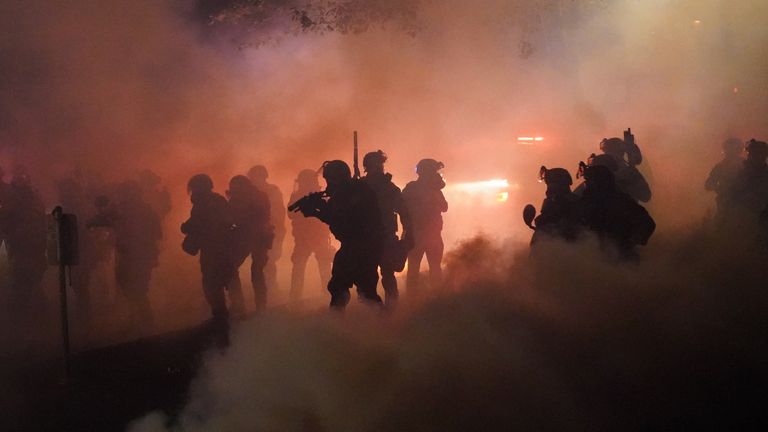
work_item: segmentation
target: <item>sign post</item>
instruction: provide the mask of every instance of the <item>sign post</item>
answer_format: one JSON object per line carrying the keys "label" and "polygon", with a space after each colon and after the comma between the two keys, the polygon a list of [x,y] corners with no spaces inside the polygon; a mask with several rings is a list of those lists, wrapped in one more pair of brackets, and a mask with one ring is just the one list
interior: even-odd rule
{"label": "sign post", "polygon": [[70,344],[68,314],[67,288],[71,283],[71,271],[69,272],[70,278],[68,285],[67,275],[72,265],[78,265],[78,237],[76,216],[72,214],[65,214],[61,206],[57,206],[52,212],[48,230],[48,248],[47,253],[49,264],[58,266],[59,274],[60,312],[62,335],[62,342],[64,354],[64,382],[68,381],[70,377]]}

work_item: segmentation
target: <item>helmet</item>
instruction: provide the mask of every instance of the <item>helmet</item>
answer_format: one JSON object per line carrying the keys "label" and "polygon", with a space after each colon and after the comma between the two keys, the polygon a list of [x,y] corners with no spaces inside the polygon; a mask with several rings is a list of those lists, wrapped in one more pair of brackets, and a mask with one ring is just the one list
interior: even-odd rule
{"label": "helmet", "polygon": [[616,137],[611,138],[604,138],[600,143],[600,150],[606,154],[617,155],[623,157],[626,152],[626,147],[625,143],[623,139]]}
{"label": "helmet", "polygon": [[746,151],[749,153],[757,152],[761,152],[765,153],[768,152],[768,144],[762,141],[758,141],[753,138],[746,145]]}
{"label": "helmet", "polygon": [[543,177],[544,182],[548,185],[565,185],[569,186],[573,184],[572,178],[570,174],[566,169],[562,168],[554,168],[548,169],[544,168]]}
{"label": "helmet", "polygon": [[324,162],[322,168],[323,172],[323,176],[327,181],[336,182],[351,179],[351,171],[348,165],[344,161],[338,160],[332,160]]}
{"label": "helmet", "polygon": [[444,164],[434,159],[423,159],[418,162],[416,166],[416,170],[417,174],[430,173],[437,173],[440,169],[444,168]]}
{"label": "helmet", "polygon": [[249,170],[247,174],[250,179],[254,181],[259,180],[266,180],[268,177],[268,172],[265,166],[261,165],[255,165]]}
{"label": "helmet", "polygon": [[252,184],[249,178],[243,175],[236,175],[231,179],[229,183],[229,187],[230,191],[236,191],[247,190],[251,188]]}
{"label": "helmet", "polygon": [[387,160],[387,156],[382,150],[378,150],[375,152],[370,152],[365,155],[363,159],[363,166],[367,168],[374,165],[383,165]]}
{"label": "helmet", "polygon": [[187,187],[188,192],[191,193],[207,192],[212,191],[213,187],[213,183],[211,179],[208,175],[204,174],[197,174],[191,178],[188,182]]}
{"label": "helmet", "polygon": [[319,187],[318,176],[318,172],[314,170],[310,169],[304,169],[298,173],[296,180],[296,184],[300,189],[313,188]]}
{"label": "helmet", "polygon": [[619,169],[619,165],[615,158],[609,154],[604,154],[596,155],[592,154],[588,160],[588,166],[602,166],[607,167],[610,171],[615,172]]}

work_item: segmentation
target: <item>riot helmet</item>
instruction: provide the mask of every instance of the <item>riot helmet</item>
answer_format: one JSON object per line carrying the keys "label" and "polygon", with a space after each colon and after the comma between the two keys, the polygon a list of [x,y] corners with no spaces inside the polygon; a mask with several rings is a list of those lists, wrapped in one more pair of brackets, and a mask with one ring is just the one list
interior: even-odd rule
{"label": "riot helmet", "polygon": [[381,149],[376,151],[367,153],[363,159],[363,164],[364,170],[368,173],[378,173],[384,171],[383,165],[387,160],[387,156]]}
{"label": "riot helmet", "polygon": [[600,143],[600,149],[604,154],[611,155],[623,159],[626,153],[626,145],[623,139],[616,137],[611,138],[604,138]]}
{"label": "riot helmet", "polygon": [[418,162],[416,166],[416,171],[418,175],[425,174],[433,174],[438,172],[445,167],[443,163],[436,160],[428,158],[429,159],[423,159]]}
{"label": "riot helmet", "polygon": [[211,178],[206,174],[197,174],[188,180],[187,189],[188,193],[192,194],[201,193],[205,193],[213,191],[213,183]]}
{"label": "riot helmet", "polygon": [[249,170],[247,174],[250,179],[253,183],[264,183],[269,176],[267,169],[264,165],[255,165]]}
{"label": "riot helmet", "polygon": [[326,191],[331,195],[341,185],[351,180],[352,177],[350,168],[344,161],[338,160],[325,161],[322,168],[323,172],[323,176],[326,181],[327,185]]}

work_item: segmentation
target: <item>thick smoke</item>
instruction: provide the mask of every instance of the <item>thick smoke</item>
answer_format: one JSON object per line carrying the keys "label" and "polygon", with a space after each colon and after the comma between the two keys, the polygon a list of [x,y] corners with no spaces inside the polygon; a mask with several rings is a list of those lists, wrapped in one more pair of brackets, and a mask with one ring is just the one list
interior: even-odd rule
{"label": "thick smoke", "polygon": [[[351,159],[351,130],[360,130],[362,151],[383,149],[391,156],[387,166],[400,186],[413,177],[413,165],[423,156],[445,161],[447,183],[505,178],[513,184],[507,204],[477,203],[454,196],[446,220],[446,237],[450,245],[480,229],[490,237],[525,241],[528,233],[519,221],[519,209],[527,202],[539,203],[544,189],[534,181],[539,165],[562,166],[574,171],[578,161],[597,149],[599,140],[631,126],[647,159],[641,167],[653,180],[654,196],[650,208],[659,225],[658,243],[677,229],[701,222],[712,202],[700,189],[707,170],[718,158],[719,144],[728,135],[766,137],[765,115],[768,111],[766,3],[756,0],[668,1],[420,1],[415,9],[416,31],[374,26],[360,34],[319,33],[280,34],[281,20],[245,30],[208,25],[200,16],[199,3],[183,1],[44,1],[4,2],[0,6],[0,162],[7,171],[15,162],[28,165],[50,208],[57,203],[51,182],[77,168],[106,181],[117,181],[148,166],[160,174],[174,193],[174,210],[167,224],[164,251],[152,285],[152,300],[164,327],[177,327],[206,317],[195,260],[180,253],[178,226],[189,210],[183,184],[194,173],[209,172],[221,193],[229,177],[256,163],[265,163],[285,194],[291,190],[295,172],[333,158]],[[538,147],[519,146],[517,136],[540,135],[546,138]],[[259,43],[249,46],[249,33]]]}
{"label": "thick smoke", "polygon": [[135,422],[130,431],[291,430],[371,431],[376,430],[654,430],[674,424],[717,429],[767,420],[754,401],[765,378],[766,293],[761,284],[767,273],[751,242],[694,231],[671,238],[654,249],[655,253],[639,264],[609,264],[590,241],[575,245],[541,244],[536,260],[507,254],[485,238],[473,239],[454,252],[453,259],[465,256],[496,256],[495,268],[483,268],[481,273],[468,272],[462,259],[452,260],[446,271],[454,277],[453,292],[444,291],[423,305],[398,310],[395,316],[371,314],[368,310],[352,309],[343,318],[319,314],[304,316],[274,314],[242,324],[228,352],[210,354],[203,375],[193,384],[189,404],[172,423],[159,412]]}

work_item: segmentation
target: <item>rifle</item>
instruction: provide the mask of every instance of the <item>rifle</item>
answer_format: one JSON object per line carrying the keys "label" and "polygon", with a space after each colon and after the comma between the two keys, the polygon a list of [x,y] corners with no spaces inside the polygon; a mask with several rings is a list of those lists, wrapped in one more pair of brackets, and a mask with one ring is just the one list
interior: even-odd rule
{"label": "rifle", "polygon": [[354,179],[360,179],[360,173],[358,157],[358,144],[357,131],[353,131],[353,161]]}
{"label": "rifle", "polygon": [[624,136],[625,148],[629,165],[632,166],[640,165],[642,162],[642,154],[639,148],[635,142],[634,136],[631,131],[631,128],[624,131]]}
{"label": "rifle", "polygon": [[288,211],[291,212],[303,211],[303,209],[314,209],[318,208],[321,204],[320,204],[327,195],[326,191],[319,191],[317,192],[313,192],[299,199],[293,203],[288,206]]}

